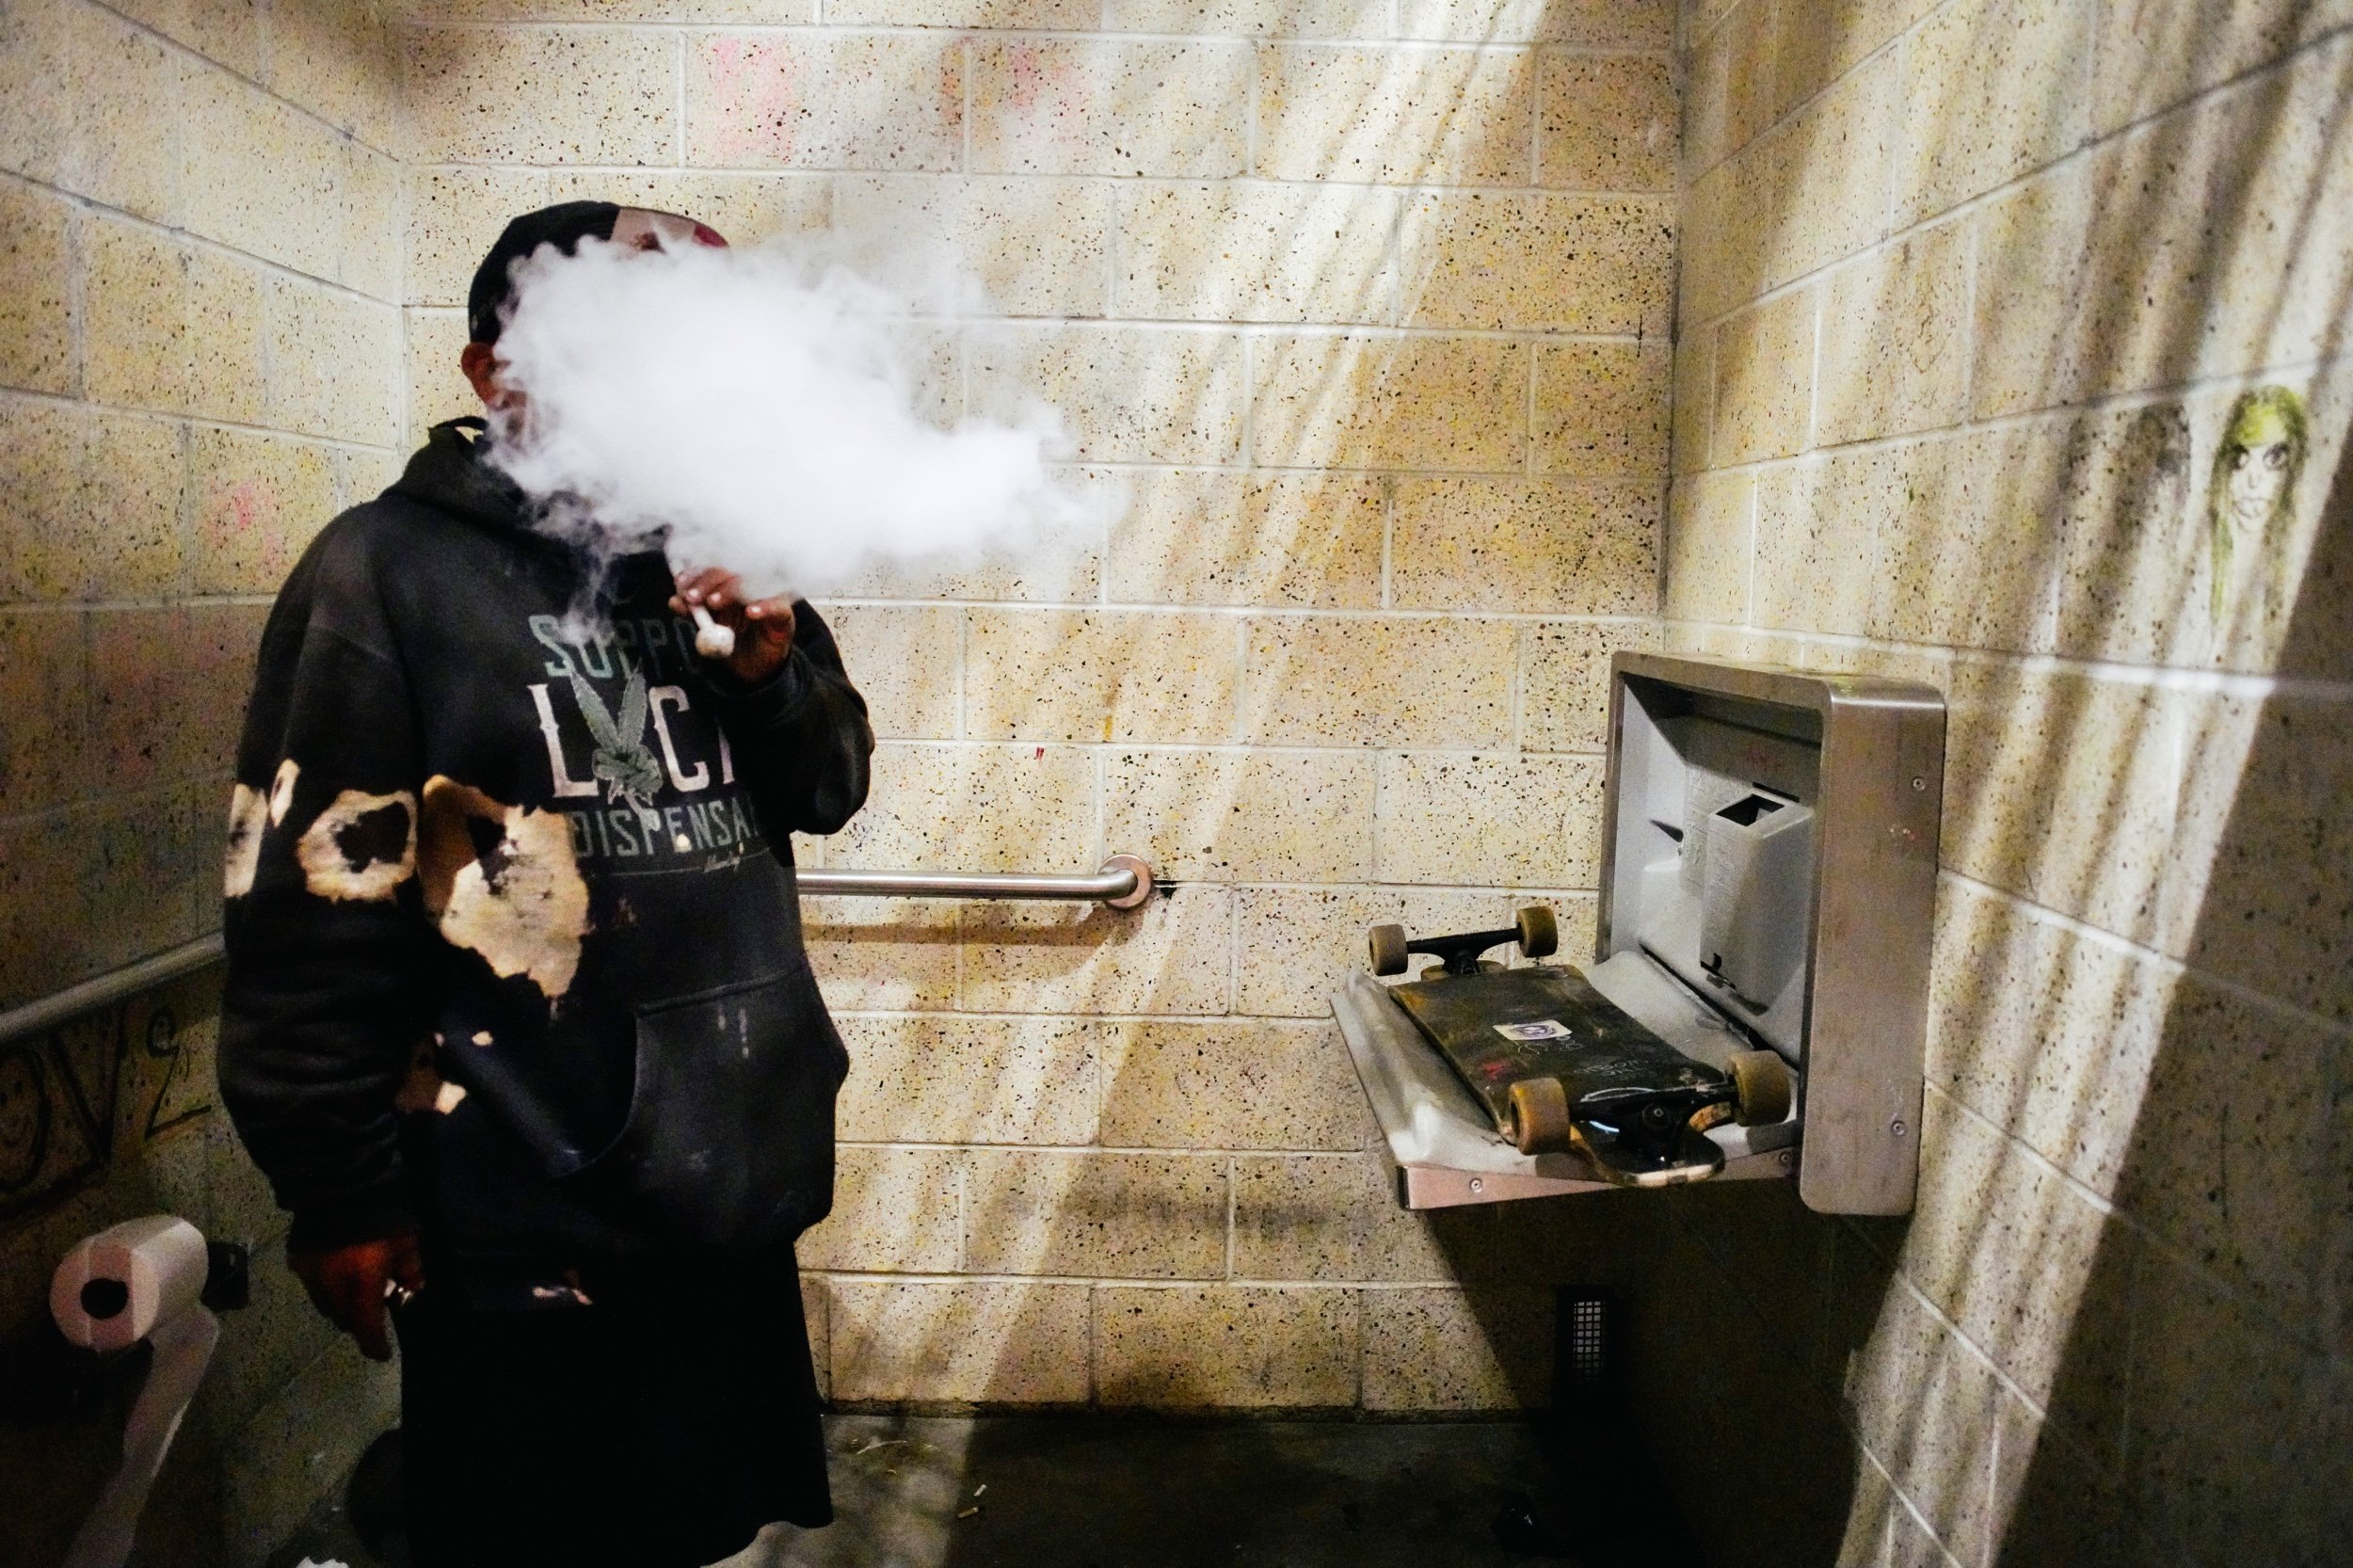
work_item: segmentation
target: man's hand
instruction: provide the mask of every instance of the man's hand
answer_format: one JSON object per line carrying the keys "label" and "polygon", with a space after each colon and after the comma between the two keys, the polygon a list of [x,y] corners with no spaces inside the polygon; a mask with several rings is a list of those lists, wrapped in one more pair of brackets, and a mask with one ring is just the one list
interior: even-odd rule
{"label": "man's hand", "polygon": [[386,1300],[391,1288],[408,1293],[424,1288],[424,1270],[415,1236],[403,1235],[317,1252],[289,1254],[289,1265],[304,1285],[315,1307],[342,1330],[353,1336],[363,1354],[378,1362],[390,1360],[391,1346],[387,1331]]}
{"label": "man's hand", "polygon": [[705,567],[678,581],[679,593],[669,601],[673,612],[687,616],[697,604],[735,633],[735,651],[722,663],[744,685],[757,685],[776,674],[791,652],[795,630],[791,600],[783,597],[747,600],[739,576],[721,568]]}

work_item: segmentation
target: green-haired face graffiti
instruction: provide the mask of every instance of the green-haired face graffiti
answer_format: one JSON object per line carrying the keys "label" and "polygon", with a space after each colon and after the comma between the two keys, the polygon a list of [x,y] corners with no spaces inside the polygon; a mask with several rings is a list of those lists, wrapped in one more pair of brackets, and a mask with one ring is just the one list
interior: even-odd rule
{"label": "green-haired face graffiti", "polygon": [[2295,488],[2308,448],[2308,422],[2302,398],[2293,390],[2274,385],[2245,392],[2233,406],[2216,458],[2209,493],[2213,610],[2218,632],[2237,583],[2251,573],[2275,574],[2280,564],[2271,557],[2286,542]]}

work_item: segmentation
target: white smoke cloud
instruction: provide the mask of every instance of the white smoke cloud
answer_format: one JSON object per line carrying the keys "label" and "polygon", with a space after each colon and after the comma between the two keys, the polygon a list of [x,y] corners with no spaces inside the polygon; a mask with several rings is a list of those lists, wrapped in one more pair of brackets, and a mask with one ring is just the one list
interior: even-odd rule
{"label": "white smoke cloud", "polygon": [[902,298],[824,254],[779,246],[729,249],[693,245],[648,252],[591,240],[570,258],[547,248],[517,268],[517,299],[497,345],[508,378],[528,399],[522,418],[504,422],[493,457],[528,494],[554,503],[552,525],[613,549],[639,548],[663,528],[675,568],[718,565],[741,573],[753,593],[820,593],[887,577],[894,568],[964,568],[1003,559],[1049,577],[1055,556],[1072,553],[1098,505],[1046,459],[1066,438],[1060,415],[1041,403],[1012,424],[972,417],[941,430],[920,413],[920,331]]}

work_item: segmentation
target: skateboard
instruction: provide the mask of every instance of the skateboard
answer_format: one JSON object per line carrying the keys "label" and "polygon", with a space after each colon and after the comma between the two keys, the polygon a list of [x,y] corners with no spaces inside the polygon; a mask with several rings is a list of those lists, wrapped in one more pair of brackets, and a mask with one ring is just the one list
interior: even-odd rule
{"label": "skateboard", "polygon": [[1390,994],[1471,1089],[1503,1136],[1526,1155],[1581,1150],[1604,1180],[1648,1188],[1705,1179],[1721,1170],[1724,1155],[1705,1130],[1731,1119],[1751,1126],[1780,1121],[1787,1114],[1791,1092],[1788,1069],[1770,1049],[1737,1053],[1722,1071],[1683,1054],[1605,997],[1574,968],[1544,966],[1510,968],[1481,955],[1513,942],[1531,960],[1558,951],[1557,924],[1549,907],[1535,904],[1519,910],[1513,927],[1411,940],[1399,924],[1375,925],[1368,932],[1372,973],[1403,974],[1414,952],[1439,957],[1429,976],[1392,986]]}

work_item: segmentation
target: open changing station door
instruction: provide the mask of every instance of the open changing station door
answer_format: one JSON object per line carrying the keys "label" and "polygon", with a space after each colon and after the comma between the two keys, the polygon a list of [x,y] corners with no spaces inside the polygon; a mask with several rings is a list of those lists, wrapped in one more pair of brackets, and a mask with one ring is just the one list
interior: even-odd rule
{"label": "open changing station door", "polygon": [[[1533,905],[1506,930],[1412,936],[1396,925],[1372,927],[1370,964],[1335,993],[1334,1012],[1397,1169],[1401,1203],[1415,1209],[1691,1180],[1795,1176],[1807,1206],[1830,1213],[1904,1214],[1913,1204],[1945,721],[1943,696],[1913,682],[1623,652],[1612,660],[1595,951],[1586,968],[1535,962],[1554,950],[1551,911]],[[1414,952],[1439,960],[1401,984]],[[1514,949],[1515,966],[1484,955]]]}

